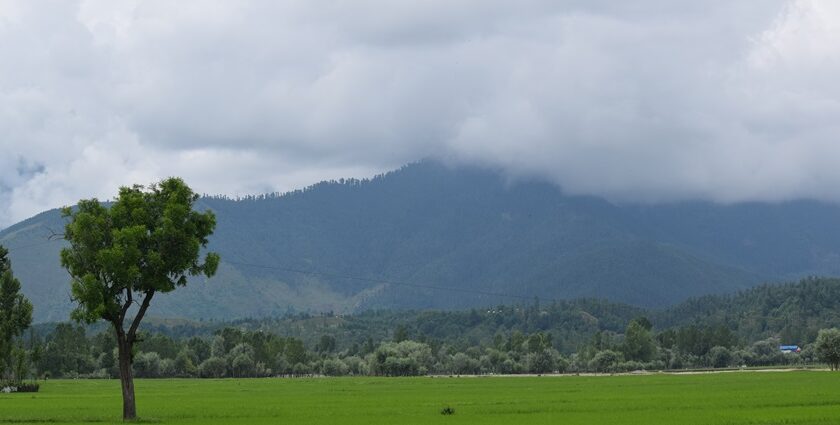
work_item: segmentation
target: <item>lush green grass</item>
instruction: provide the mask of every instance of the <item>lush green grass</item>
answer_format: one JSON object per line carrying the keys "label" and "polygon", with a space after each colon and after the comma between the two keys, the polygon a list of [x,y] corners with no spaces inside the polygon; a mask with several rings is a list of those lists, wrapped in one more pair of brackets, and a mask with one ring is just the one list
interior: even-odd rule
{"label": "lush green grass", "polygon": [[[180,424],[459,424],[760,424],[840,424],[840,374],[824,372],[734,372],[717,374],[592,377],[408,378],[404,379],[364,378],[205,380],[141,380],[137,382],[138,412],[144,422]],[[0,423],[65,423],[118,422],[121,409],[118,381],[65,381],[44,382],[38,394],[0,394]],[[439,410],[448,405],[456,409],[453,416],[442,416]]]}

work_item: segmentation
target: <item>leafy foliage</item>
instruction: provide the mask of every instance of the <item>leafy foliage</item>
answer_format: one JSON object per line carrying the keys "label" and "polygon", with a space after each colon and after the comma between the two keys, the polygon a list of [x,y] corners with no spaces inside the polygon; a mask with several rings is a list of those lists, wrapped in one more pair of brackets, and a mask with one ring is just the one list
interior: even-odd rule
{"label": "leafy foliage", "polygon": [[[75,209],[68,207],[63,209],[63,215],[70,219],[65,228],[64,238],[70,245],[61,251],[61,265],[70,273],[72,300],[78,305],[71,314],[75,320],[90,323],[103,319],[112,325],[116,336],[124,406],[123,419],[134,419],[136,415],[131,364],[135,360],[133,350],[139,326],[155,294],[170,292],[187,284],[187,276],[203,275],[210,277],[215,273],[219,263],[219,255],[209,252],[201,264],[198,260],[201,249],[207,246],[209,237],[215,226],[215,216],[210,212],[201,213],[193,210],[193,204],[199,197],[179,178],[169,178],[146,188],[139,186],[121,188],[117,198],[108,208],[95,199],[80,201]],[[137,357],[137,372],[143,377],[156,377],[162,372],[158,353],[146,353]],[[126,330],[126,321],[136,299],[141,301]],[[174,368],[173,364],[167,364],[167,372]]]}
{"label": "leafy foliage", "polygon": [[816,352],[819,358],[830,366],[832,370],[838,370],[840,367],[840,329],[834,328],[821,330],[818,335],[816,342]]}
{"label": "leafy foliage", "polygon": [[21,285],[12,273],[11,264],[7,256],[8,252],[4,247],[0,245],[0,376],[1,380],[9,380],[16,384],[27,377],[28,372],[25,366],[28,361],[22,349],[14,346],[14,341],[31,325],[33,308],[30,301],[20,293]]}
{"label": "leafy foliage", "polygon": [[172,178],[151,186],[148,191],[139,186],[121,188],[117,200],[108,208],[95,199],[80,201],[75,210],[68,207],[63,210],[63,216],[70,218],[63,234],[70,246],[61,251],[61,264],[70,274],[73,300],[79,305],[72,313],[74,319],[90,323],[102,319],[121,325],[135,295],[143,299],[142,313],[156,292],[166,293],[186,284],[188,275],[213,275],[218,267],[219,255],[208,252],[203,264],[198,262],[199,250],[208,244],[208,238],[215,226],[215,217],[211,212],[200,213],[192,210],[192,205],[198,198],[181,180]]}

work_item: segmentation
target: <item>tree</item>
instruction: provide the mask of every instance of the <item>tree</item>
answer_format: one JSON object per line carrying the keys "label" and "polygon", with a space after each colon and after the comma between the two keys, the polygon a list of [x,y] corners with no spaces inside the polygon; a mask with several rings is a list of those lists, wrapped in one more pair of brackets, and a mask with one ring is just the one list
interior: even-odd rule
{"label": "tree", "polygon": [[120,188],[118,197],[109,207],[101,204],[97,199],[81,200],[76,208],[65,207],[62,214],[69,219],[65,229],[64,237],[70,245],[61,251],[61,264],[71,275],[71,296],[77,305],[72,314],[72,319],[89,323],[102,319],[110,322],[116,334],[123,401],[123,420],[135,419],[136,413],[132,367],[132,350],[137,338],[138,328],[155,294],[169,292],[186,285],[188,276],[214,276],[220,257],[214,253],[206,254],[203,263],[199,262],[200,251],[205,248],[215,227],[215,215],[211,212],[196,212],[191,208],[198,197],[180,178],[169,178],[146,188],[138,185]]}
{"label": "tree", "polygon": [[[10,261],[7,256],[9,251],[0,245],[0,378],[14,371],[13,350],[13,340],[21,335],[30,325],[32,321],[32,304],[20,292],[21,287],[20,283],[13,275]],[[18,375],[16,379],[22,379]]]}
{"label": "tree", "polygon": [[294,338],[290,338],[287,343],[285,349],[285,355],[287,362],[291,365],[295,365],[306,361],[306,350],[301,340]]}
{"label": "tree", "polygon": [[408,339],[408,333],[406,328],[402,325],[398,325],[395,330],[394,333],[393,338],[393,342],[398,343],[405,341]]}
{"label": "tree", "polygon": [[656,345],[654,340],[648,327],[649,323],[645,318],[630,321],[625,332],[625,339],[621,349],[625,357],[629,360],[648,362],[653,358],[656,350]]}
{"label": "tree", "polygon": [[815,344],[817,355],[820,359],[822,361],[828,364],[832,370],[836,370],[840,369],[840,329],[834,328],[829,329],[823,329],[819,331]]}
{"label": "tree", "polygon": [[414,376],[426,374],[432,365],[433,359],[429,345],[407,340],[399,343],[382,343],[375,351],[371,361],[371,370],[375,375],[394,376]]}
{"label": "tree", "polygon": [[155,378],[160,376],[161,372],[161,356],[156,352],[140,352],[135,358],[133,364],[136,373],[139,377],[146,378]]}
{"label": "tree", "polygon": [[200,376],[205,377],[219,378],[224,377],[227,369],[227,364],[224,358],[216,357],[210,357],[199,365],[198,370]]}
{"label": "tree", "polygon": [[731,352],[728,348],[720,346],[716,346],[711,348],[708,355],[711,366],[715,368],[723,368],[728,366],[732,361],[733,357]]}
{"label": "tree", "polygon": [[255,352],[253,347],[247,343],[240,343],[230,350],[229,355],[231,368],[233,377],[244,377],[253,376],[255,367]]}
{"label": "tree", "polygon": [[322,335],[319,342],[316,346],[316,350],[318,353],[325,354],[335,351],[336,345],[336,339],[329,335]]}
{"label": "tree", "polygon": [[534,373],[541,374],[554,372],[557,368],[559,353],[552,348],[546,348],[540,351],[527,354],[524,358],[526,367],[529,373]]}
{"label": "tree", "polygon": [[609,350],[605,350],[597,353],[590,362],[590,368],[597,372],[613,372],[616,366],[621,360],[621,355],[615,351]]}

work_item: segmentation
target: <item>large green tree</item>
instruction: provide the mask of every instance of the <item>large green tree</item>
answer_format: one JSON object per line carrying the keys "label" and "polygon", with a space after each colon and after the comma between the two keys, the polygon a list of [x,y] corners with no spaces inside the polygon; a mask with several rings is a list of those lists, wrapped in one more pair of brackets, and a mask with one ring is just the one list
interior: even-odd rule
{"label": "large green tree", "polygon": [[633,360],[643,362],[648,362],[652,360],[656,352],[656,344],[651,333],[651,326],[650,321],[643,317],[632,320],[628,325],[625,331],[625,338],[621,350],[627,360]]}
{"label": "large green tree", "polygon": [[840,329],[834,328],[829,329],[823,329],[819,331],[815,344],[816,352],[820,360],[828,364],[832,370],[838,370],[840,367]]}
{"label": "large green tree", "polygon": [[[21,287],[20,283],[13,275],[7,249],[0,245],[0,377],[11,378],[10,373],[12,369],[12,351],[14,339],[22,334],[30,325],[32,321],[32,304],[20,292]],[[22,376],[16,376],[15,379],[22,379]]]}
{"label": "large green tree", "polygon": [[111,323],[116,335],[123,400],[123,418],[128,420],[136,418],[136,411],[132,370],[132,348],[137,339],[138,328],[155,294],[169,292],[186,285],[188,276],[204,275],[209,277],[215,274],[220,258],[216,253],[207,253],[201,262],[200,255],[215,227],[215,215],[211,212],[198,212],[193,210],[193,203],[199,198],[180,178],[170,178],[148,187],[136,186],[120,188],[118,196],[110,206],[102,205],[97,199],[81,200],[76,208],[65,207],[62,211],[68,220],[64,236],[70,246],[61,251],[61,264],[70,273],[72,298],[78,304],[71,316],[76,320],[91,323],[101,319]]}

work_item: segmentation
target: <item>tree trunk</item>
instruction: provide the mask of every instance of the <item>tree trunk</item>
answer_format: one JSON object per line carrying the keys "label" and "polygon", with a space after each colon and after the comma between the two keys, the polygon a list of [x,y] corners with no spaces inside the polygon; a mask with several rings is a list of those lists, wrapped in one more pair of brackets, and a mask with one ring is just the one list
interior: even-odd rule
{"label": "tree trunk", "polygon": [[119,363],[120,377],[123,400],[123,421],[132,420],[136,418],[136,412],[135,395],[132,370],[132,351],[131,342],[127,341],[125,336],[118,336]]}

